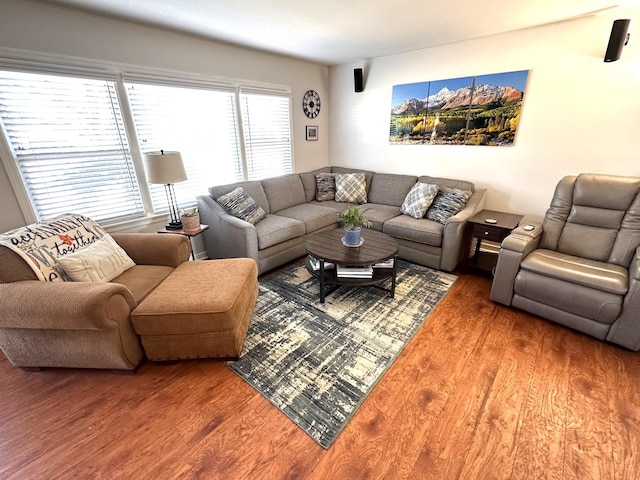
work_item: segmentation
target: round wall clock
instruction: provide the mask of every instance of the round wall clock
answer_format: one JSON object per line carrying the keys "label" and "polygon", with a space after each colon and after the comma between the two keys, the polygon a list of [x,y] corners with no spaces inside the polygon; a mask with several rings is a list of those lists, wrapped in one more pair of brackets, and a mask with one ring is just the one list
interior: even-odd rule
{"label": "round wall clock", "polygon": [[306,116],[311,119],[315,118],[319,114],[321,106],[320,98],[317,92],[313,90],[309,90],[304,94],[303,101],[303,110]]}

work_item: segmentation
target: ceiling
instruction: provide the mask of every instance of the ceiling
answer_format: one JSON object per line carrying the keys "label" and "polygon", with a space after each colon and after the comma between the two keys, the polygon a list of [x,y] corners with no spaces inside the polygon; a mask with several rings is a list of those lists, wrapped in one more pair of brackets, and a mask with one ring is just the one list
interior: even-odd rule
{"label": "ceiling", "polygon": [[638,4],[638,0],[547,0],[525,1],[503,0],[430,0],[223,0],[35,0],[44,3],[84,11],[118,19],[304,59],[327,65],[340,64],[427,48],[510,31],[514,31],[600,13]]}

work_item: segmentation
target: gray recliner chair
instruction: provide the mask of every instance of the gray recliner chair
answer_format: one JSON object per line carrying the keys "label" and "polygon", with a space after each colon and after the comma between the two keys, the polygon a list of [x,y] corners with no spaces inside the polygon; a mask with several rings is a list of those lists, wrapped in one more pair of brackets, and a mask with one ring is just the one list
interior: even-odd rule
{"label": "gray recliner chair", "polygon": [[598,338],[637,351],[640,347],[640,178],[591,174],[564,177],[557,185],[553,199],[542,224],[529,231],[520,226],[502,242],[491,292],[491,299],[496,302],[519,308]]}

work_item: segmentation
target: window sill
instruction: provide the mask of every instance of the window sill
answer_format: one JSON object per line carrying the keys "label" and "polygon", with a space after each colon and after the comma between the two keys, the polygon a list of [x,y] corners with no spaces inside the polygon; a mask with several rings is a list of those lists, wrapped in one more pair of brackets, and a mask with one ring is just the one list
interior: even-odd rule
{"label": "window sill", "polygon": [[168,214],[155,214],[135,219],[106,224],[102,225],[108,233],[130,232],[144,233],[149,232],[153,233],[162,228],[168,221]]}

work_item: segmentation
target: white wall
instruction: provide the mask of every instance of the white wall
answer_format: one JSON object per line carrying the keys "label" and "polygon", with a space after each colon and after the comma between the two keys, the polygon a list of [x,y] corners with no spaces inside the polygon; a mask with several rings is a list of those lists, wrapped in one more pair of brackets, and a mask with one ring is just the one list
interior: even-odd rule
{"label": "white wall", "polygon": [[[479,187],[488,187],[487,208],[542,217],[547,208],[557,181],[564,175],[591,172],[640,176],[640,34],[633,34],[634,27],[640,33],[640,8],[546,26],[330,68],[331,111],[330,116],[330,163],[393,173],[424,174],[471,180]],[[509,147],[422,145],[390,145],[388,141],[392,89],[393,85],[518,70],[530,70],[515,146]],[[604,64],[603,59],[613,20],[617,18],[631,18],[631,42],[624,48],[620,61]],[[364,93],[353,93],[353,68],[364,67],[366,81]]]}
{"label": "white wall", "polygon": [[[328,164],[328,67],[313,63],[227,45],[184,35],[100,17],[42,4],[19,0],[1,0],[0,13],[0,47],[75,57],[97,61],[176,71],[207,76],[291,86],[293,91],[292,100],[294,144],[295,171],[305,171]],[[24,225],[25,221],[4,169],[0,164],[0,232]],[[307,119],[302,112],[302,97],[307,89],[316,89],[323,100],[321,112],[313,121]],[[305,140],[305,125],[318,125],[320,140],[311,142]],[[152,225],[148,230],[155,230],[158,225]]]}

